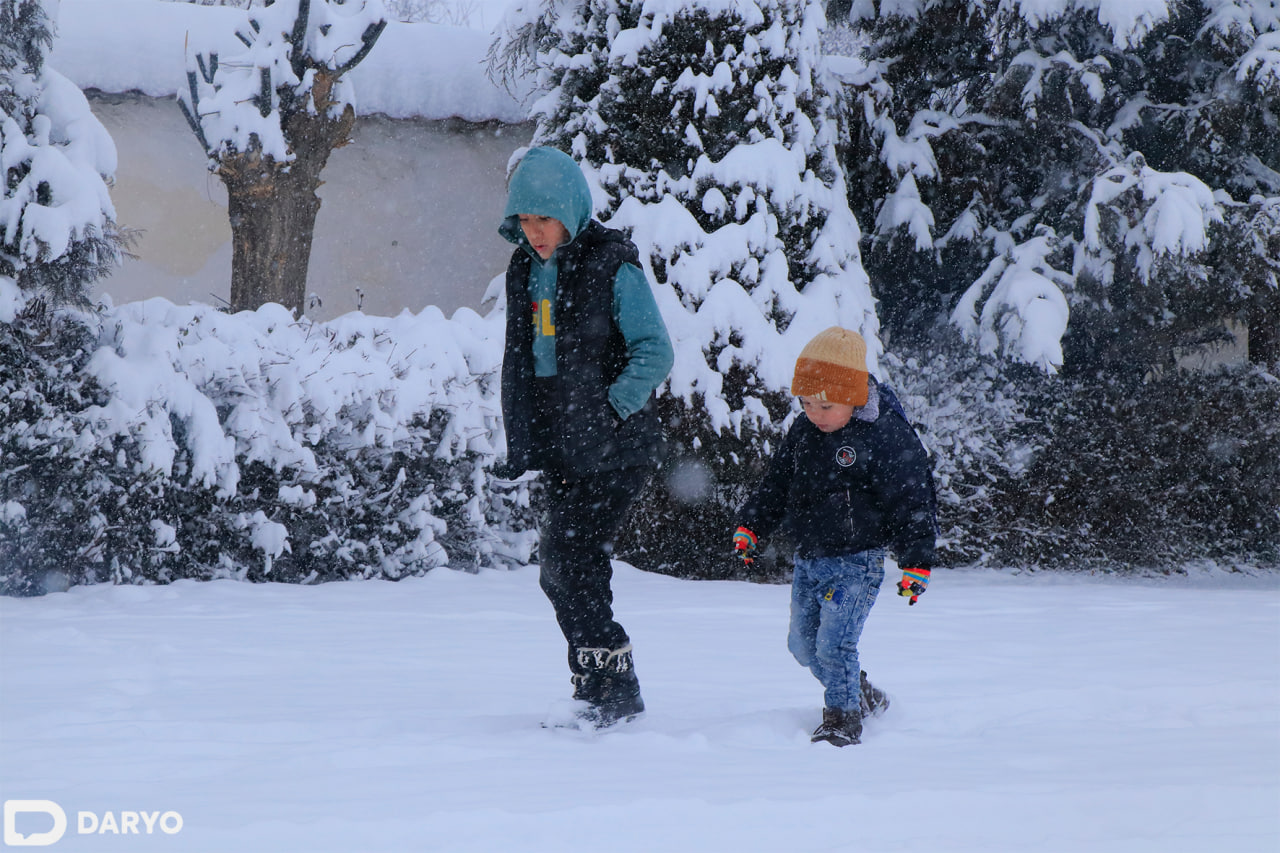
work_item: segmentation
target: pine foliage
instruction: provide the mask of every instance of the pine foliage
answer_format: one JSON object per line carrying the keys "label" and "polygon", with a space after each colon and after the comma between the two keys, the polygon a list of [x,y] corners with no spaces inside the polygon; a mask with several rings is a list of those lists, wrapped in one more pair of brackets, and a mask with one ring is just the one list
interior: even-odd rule
{"label": "pine foliage", "polygon": [[[853,106],[844,156],[854,209],[868,230],[865,259],[881,301],[880,317],[898,352],[913,352],[916,369],[894,374],[903,386],[926,382],[928,406],[917,410],[935,447],[945,551],[950,561],[1077,568],[1119,567],[1176,568],[1195,558],[1275,562],[1277,472],[1272,464],[1280,418],[1268,365],[1280,362],[1280,168],[1276,75],[1280,65],[1280,18],[1271,2],[1168,2],[1142,6],[1078,2],[997,4],[942,0],[849,6],[851,26],[832,33],[830,45],[850,58],[841,72]],[[1188,370],[1193,359],[1247,325],[1251,370]],[[948,343],[958,328],[989,363],[959,353]],[[1045,382],[1019,365],[1058,379]]]}
{"label": "pine foliage", "polygon": [[0,0],[0,180],[4,189],[0,202],[0,276],[12,277],[25,290],[37,292],[55,303],[87,303],[89,285],[116,267],[126,241],[116,225],[106,183],[115,169],[115,150],[109,136],[91,112],[83,95],[75,85],[44,63],[53,41],[52,24],[41,0]]}
{"label": "pine foliage", "polygon": [[96,572],[83,567],[97,562],[92,555],[102,543],[102,523],[101,507],[114,503],[116,488],[108,471],[114,470],[113,453],[95,443],[82,414],[86,408],[103,400],[103,391],[82,372],[96,336],[93,329],[73,317],[52,312],[42,299],[22,300],[11,280],[0,277],[0,290],[21,306],[11,321],[0,323],[0,446],[0,592],[12,594],[42,593],[52,586],[97,580]]}
{"label": "pine foliage", "polygon": [[846,78],[856,103],[845,161],[850,174],[851,202],[864,225],[872,224],[866,262],[884,302],[881,319],[894,333],[920,340],[949,318],[983,350],[1052,371],[1103,368],[1140,378],[1153,366],[1172,366],[1175,347],[1192,343],[1213,321],[1255,315],[1257,327],[1280,318],[1274,245],[1276,221],[1265,214],[1280,194],[1276,97],[1280,60],[1279,15],[1267,2],[1175,2],[1151,4],[1140,15],[1134,8],[1072,2],[1054,5],[943,0],[935,3],[854,4],[846,51],[861,61]]}

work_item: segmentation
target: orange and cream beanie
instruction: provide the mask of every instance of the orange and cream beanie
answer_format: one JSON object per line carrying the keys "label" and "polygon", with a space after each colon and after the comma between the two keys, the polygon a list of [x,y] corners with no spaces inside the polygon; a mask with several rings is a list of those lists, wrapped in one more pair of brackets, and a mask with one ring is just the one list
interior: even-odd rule
{"label": "orange and cream beanie", "polygon": [[793,395],[814,397],[823,401],[856,407],[865,406],[868,400],[868,372],[866,364],[866,342],[857,332],[834,326],[816,335],[803,349],[797,361],[791,391]]}

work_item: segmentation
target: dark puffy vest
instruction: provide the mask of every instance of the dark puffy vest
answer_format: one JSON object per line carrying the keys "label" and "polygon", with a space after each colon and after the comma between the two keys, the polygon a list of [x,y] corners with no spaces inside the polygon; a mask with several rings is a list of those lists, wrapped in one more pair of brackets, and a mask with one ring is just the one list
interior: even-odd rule
{"label": "dark puffy vest", "polygon": [[[593,220],[573,242],[558,251],[555,319],[557,376],[550,380],[537,380],[549,391],[550,399],[536,400],[532,349],[533,331],[528,282],[531,259],[523,247],[513,253],[506,276],[507,320],[501,384],[503,414],[508,448],[508,467],[513,473],[531,469],[552,471],[573,479],[627,467],[656,465],[662,458],[663,438],[652,395],[641,411],[622,422],[608,401],[608,389],[627,364],[626,340],[613,321],[613,284],[618,269],[624,262],[639,266],[637,249],[621,232],[606,228]],[[550,446],[538,446],[534,424],[538,418],[546,425]]]}

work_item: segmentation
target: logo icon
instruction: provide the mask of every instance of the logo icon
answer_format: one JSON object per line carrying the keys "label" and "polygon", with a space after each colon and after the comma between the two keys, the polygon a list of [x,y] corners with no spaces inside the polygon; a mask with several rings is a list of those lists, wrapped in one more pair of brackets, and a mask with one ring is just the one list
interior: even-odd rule
{"label": "logo icon", "polygon": [[850,467],[855,463],[857,458],[855,449],[850,446],[846,445],[839,448],[836,453],[836,461],[842,467]]}
{"label": "logo icon", "polygon": [[[3,808],[3,839],[6,846],[15,847],[35,847],[52,845],[61,839],[67,829],[67,819],[64,810],[56,803],[49,800],[39,799],[35,800],[5,800]],[[18,831],[18,814],[45,814],[52,818],[53,824],[51,829],[39,832],[31,832],[25,835]]]}

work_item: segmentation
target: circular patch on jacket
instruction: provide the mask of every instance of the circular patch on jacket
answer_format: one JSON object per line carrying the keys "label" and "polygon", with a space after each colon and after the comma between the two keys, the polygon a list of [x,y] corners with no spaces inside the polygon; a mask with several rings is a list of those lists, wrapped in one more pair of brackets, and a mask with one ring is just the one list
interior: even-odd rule
{"label": "circular patch on jacket", "polygon": [[842,467],[848,467],[853,465],[856,461],[856,454],[855,449],[847,445],[839,448],[836,453],[836,461]]}

